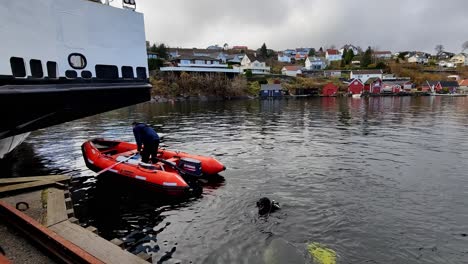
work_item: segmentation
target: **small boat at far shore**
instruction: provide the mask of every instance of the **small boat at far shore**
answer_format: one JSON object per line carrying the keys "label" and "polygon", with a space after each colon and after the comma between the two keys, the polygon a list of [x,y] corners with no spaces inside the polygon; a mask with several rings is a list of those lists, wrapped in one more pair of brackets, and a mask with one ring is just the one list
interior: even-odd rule
{"label": "small boat at far shore", "polygon": [[102,139],[94,139],[85,142],[82,146],[83,156],[87,167],[98,174],[106,170],[115,175],[121,176],[127,179],[131,182],[161,193],[172,196],[181,196],[190,195],[196,188],[201,188],[197,183],[199,179],[203,178],[208,179],[227,169],[224,165],[214,158],[186,153],[177,151],[172,151],[159,148],[157,162],[153,164],[142,163],[140,155],[136,155],[137,144],[121,141]]}

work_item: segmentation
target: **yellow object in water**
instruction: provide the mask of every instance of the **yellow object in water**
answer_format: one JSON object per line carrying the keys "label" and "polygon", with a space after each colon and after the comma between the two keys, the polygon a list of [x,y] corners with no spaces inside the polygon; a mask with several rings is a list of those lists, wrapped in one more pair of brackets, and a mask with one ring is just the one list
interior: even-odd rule
{"label": "yellow object in water", "polygon": [[336,264],[336,253],[334,250],[327,248],[323,245],[315,242],[313,243],[308,244],[307,248],[310,254],[314,261],[315,262],[319,264]]}

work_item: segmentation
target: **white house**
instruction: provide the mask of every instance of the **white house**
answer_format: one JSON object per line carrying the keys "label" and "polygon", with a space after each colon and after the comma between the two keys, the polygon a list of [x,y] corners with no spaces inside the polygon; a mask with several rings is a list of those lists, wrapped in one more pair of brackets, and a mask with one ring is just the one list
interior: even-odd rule
{"label": "white house", "polygon": [[284,54],[286,53],[279,52],[278,55],[278,61],[281,62],[291,63],[291,56]]}
{"label": "white house", "polygon": [[408,62],[410,63],[427,64],[428,62],[428,58],[424,56],[419,55],[415,54],[417,55],[414,55],[408,58]]}
{"label": "white house", "polygon": [[298,75],[302,74],[302,71],[300,66],[284,66],[281,71],[283,75],[291,76],[296,77]]}
{"label": "white house", "polygon": [[373,54],[375,58],[379,59],[383,59],[385,60],[390,59],[392,58],[392,54],[391,51],[374,51]]}
{"label": "white house", "polygon": [[326,68],[327,64],[325,60],[319,57],[312,56],[314,57],[307,57],[307,58],[305,62],[305,68],[308,70],[321,70],[325,68]]}
{"label": "white house", "polygon": [[382,79],[383,77],[383,71],[381,70],[353,70],[355,71],[351,71],[350,78],[351,79],[358,79],[363,83],[364,83],[370,78],[378,78]]}
{"label": "white house", "polygon": [[173,67],[161,67],[159,71],[166,72],[206,72],[232,74],[239,74],[241,73],[239,69],[230,69],[227,64],[223,63],[221,59],[205,56],[191,56],[187,55],[185,56],[179,56],[171,61],[176,65]]}
{"label": "white house", "polygon": [[340,61],[342,59],[342,55],[340,54],[338,50],[332,49],[327,49],[326,54],[326,59],[329,61]]}
{"label": "white house", "polygon": [[247,55],[245,55],[242,59],[240,69],[243,73],[244,72],[247,70],[251,70],[253,74],[269,74],[270,72],[270,67],[265,65],[267,64],[264,62],[260,62],[257,60],[256,60],[252,62],[251,61]]}
{"label": "white house", "polygon": [[464,53],[460,53],[451,58],[450,61],[451,62],[457,65],[461,65],[466,66],[468,65],[468,54]]}

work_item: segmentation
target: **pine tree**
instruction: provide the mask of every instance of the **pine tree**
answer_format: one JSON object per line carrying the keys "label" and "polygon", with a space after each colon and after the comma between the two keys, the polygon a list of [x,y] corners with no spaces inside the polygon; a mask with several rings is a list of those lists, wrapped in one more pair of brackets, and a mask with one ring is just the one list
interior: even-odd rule
{"label": "pine tree", "polygon": [[268,51],[265,43],[264,42],[260,49],[260,53],[264,58],[268,57]]}
{"label": "pine tree", "polygon": [[361,67],[368,67],[372,62],[372,51],[370,45],[362,57],[361,62]]}

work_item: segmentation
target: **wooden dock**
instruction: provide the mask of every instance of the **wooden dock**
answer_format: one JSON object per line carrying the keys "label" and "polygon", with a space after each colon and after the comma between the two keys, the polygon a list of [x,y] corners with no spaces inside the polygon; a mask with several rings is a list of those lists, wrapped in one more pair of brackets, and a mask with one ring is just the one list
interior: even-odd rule
{"label": "wooden dock", "polygon": [[[136,256],[120,248],[117,241],[108,241],[98,236],[94,227],[84,228],[77,224],[78,220],[74,217],[71,199],[67,187],[70,177],[61,175],[52,175],[48,176],[42,176],[0,179],[0,205],[0,222],[4,222],[14,227],[39,244],[41,249],[67,263],[148,263],[149,255]],[[6,251],[6,257],[10,256]]]}

